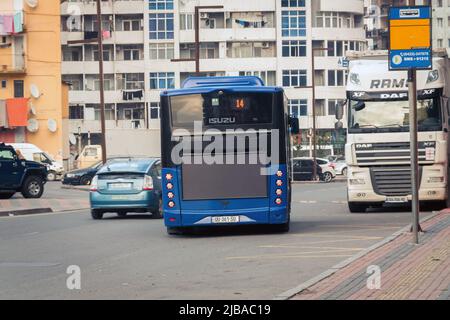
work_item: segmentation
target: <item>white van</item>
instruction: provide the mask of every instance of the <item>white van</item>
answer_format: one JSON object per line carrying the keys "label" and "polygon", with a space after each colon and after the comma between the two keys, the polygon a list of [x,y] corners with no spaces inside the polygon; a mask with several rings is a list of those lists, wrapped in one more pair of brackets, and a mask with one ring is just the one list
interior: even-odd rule
{"label": "white van", "polygon": [[81,153],[77,158],[76,161],[77,165],[77,169],[80,169],[87,168],[97,163],[102,160],[102,149],[101,145],[88,145],[86,146],[85,146]]}
{"label": "white van", "polygon": [[49,156],[49,155],[33,144],[25,143],[9,143],[15,150],[19,150],[20,152],[26,160],[39,162],[45,164],[47,167],[48,172],[47,181],[53,181],[62,178],[64,171],[63,165],[61,163],[57,162]]}

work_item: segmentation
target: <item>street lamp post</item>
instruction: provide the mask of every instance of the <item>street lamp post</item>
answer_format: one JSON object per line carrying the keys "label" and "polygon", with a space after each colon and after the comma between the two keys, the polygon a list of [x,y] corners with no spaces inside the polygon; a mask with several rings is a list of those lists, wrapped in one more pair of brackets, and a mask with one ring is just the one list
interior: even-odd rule
{"label": "street lamp post", "polygon": [[316,148],[317,144],[316,137],[316,121],[315,98],[315,51],[329,51],[331,48],[325,48],[321,47],[317,48],[313,48],[311,44],[311,68],[312,72],[311,79],[311,86],[300,86],[294,88],[308,88],[312,89],[312,116],[313,120],[312,137],[311,136],[312,144],[313,167],[313,180],[317,180],[317,163]]}
{"label": "street lamp post", "polygon": [[171,59],[172,62],[178,62],[195,61],[195,72],[197,76],[199,75],[200,71],[200,10],[207,9],[221,9],[225,8],[221,5],[213,5],[211,6],[195,6],[194,20],[195,36],[195,58],[177,59]]}

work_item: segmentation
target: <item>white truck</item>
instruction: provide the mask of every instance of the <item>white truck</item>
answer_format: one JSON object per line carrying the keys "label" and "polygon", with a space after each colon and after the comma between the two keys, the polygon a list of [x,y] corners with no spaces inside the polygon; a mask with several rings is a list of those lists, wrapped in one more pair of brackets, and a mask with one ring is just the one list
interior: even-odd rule
{"label": "white truck", "polygon": [[[409,112],[406,71],[389,71],[387,51],[371,51],[367,52],[349,52],[348,57],[350,61],[347,86],[346,115],[348,120],[347,139],[345,150],[346,160],[348,167],[348,206],[351,213],[364,212],[368,207],[381,206],[385,203],[407,203],[412,200],[411,191]],[[438,206],[448,207],[450,203],[448,186],[449,176],[448,164],[450,119],[449,102],[450,80],[450,66],[447,50],[433,51],[433,69],[429,71],[417,71],[419,164],[419,201],[428,202]],[[342,114],[342,107],[337,109],[338,113]]]}

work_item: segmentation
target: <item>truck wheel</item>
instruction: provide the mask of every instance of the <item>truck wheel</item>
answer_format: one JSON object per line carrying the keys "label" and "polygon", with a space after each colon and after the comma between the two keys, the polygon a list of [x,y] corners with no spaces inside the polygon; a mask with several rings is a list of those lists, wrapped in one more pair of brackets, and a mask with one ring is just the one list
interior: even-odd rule
{"label": "truck wheel", "polygon": [[103,218],[103,213],[100,211],[95,209],[91,209],[91,215],[94,220],[99,220]]}
{"label": "truck wheel", "polygon": [[16,193],[0,193],[0,199],[9,199]]}
{"label": "truck wheel", "polygon": [[365,213],[368,206],[364,204],[356,202],[348,202],[348,207],[350,212],[353,213]]}
{"label": "truck wheel", "polygon": [[90,185],[92,180],[93,179],[89,176],[85,175],[86,176],[82,176],[80,179],[80,184],[83,185]]}
{"label": "truck wheel", "polygon": [[22,195],[26,198],[40,198],[42,195],[44,191],[43,180],[39,177],[35,176],[31,176],[26,178],[22,186],[22,190],[21,191]]}
{"label": "truck wheel", "polygon": [[53,171],[49,171],[47,174],[47,180],[50,181],[55,181],[56,179],[56,172]]}

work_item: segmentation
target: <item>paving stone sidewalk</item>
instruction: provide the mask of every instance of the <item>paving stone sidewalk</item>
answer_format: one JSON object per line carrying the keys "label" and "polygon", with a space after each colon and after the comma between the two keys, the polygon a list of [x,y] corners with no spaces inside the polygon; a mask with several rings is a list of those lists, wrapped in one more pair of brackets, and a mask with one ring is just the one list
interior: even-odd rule
{"label": "paving stone sidewalk", "polygon": [[[354,299],[371,300],[396,299],[407,300],[413,299],[428,300],[450,300],[450,209],[447,209],[421,224],[425,232],[420,235],[419,245],[411,244],[412,234],[405,231],[385,244],[371,251],[318,282],[304,289],[290,299],[309,300],[315,299],[324,300],[350,300]],[[368,273],[368,266],[377,266],[381,269],[380,289],[368,289],[368,278],[373,279],[372,272]]]}
{"label": "paving stone sidewalk", "polygon": [[70,211],[90,208],[89,200],[88,198],[78,199],[22,199],[0,200],[0,216],[6,216],[20,214],[27,214],[38,213],[53,212]]}

